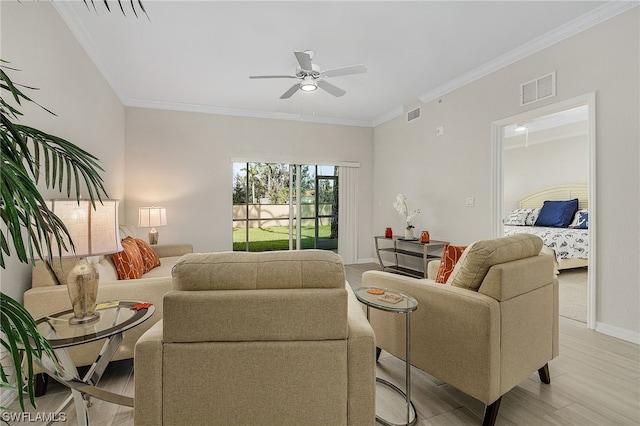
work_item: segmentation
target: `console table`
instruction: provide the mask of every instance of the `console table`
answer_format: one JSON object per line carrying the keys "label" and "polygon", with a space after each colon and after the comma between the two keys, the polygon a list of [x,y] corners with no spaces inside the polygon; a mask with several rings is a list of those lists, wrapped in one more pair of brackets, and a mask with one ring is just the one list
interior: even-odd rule
{"label": "console table", "polygon": [[[394,235],[390,238],[383,236],[374,236],[375,246],[378,259],[383,271],[391,272],[418,278],[427,278],[427,265],[429,261],[436,259],[440,259],[441,255],[434,252],[443,248],[450,242],[431,239],[429,243],[423,243],[418,240],[406,240],[399,236]],[[416,262],[415,266],[401,261],[401,258],[409,259],[421,258],[423,262]],[[393,256],[387,256],[386,255],[387,259],[383,259],[383,253],[389,253]],[[389,261],[388,257],[393,257]]]}

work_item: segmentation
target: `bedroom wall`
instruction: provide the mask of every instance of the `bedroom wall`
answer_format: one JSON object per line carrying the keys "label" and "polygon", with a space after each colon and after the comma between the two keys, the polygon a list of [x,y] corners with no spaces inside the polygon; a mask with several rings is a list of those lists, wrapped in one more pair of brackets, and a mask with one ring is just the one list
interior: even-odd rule
{"label": "bedroom wall", "polygon": [[[492,183],[491,122],[595,91],[597,99],[596,109],[597,209],[595,213],[598,228],[597,255],[597,293],[596,324],[597,330],[640,343],[640,270],[636,262],[640,255],[640,225],[638,221],[640,182],[638,168],[640,155],[639,104],[640,82],[639,7],[630,10],[426,104],[414,103],[422,107],[421,118],[407,123],[403,115],[374,128],[374,214],[372,234],[380,234],[386,226],[400,227],[401,219],[392,206],[396,193],[401,192],[407,195],[411,209],[422,208],[423,212],[415,222],[417,229],[430,229],[432,238],[448,240],[455,244],[467,244],[475,240],[491,237]],[[557,70],[557,96],[520,108],[518,93],[520,84],[546,74]],[[468,197],[475,197],[475,207],[464,207]],[[444,126],[444,136],[436,136],[437,126]]]}
{"label": "bedroom wall", "polygon": [[[10,66],[20,70],[9,74],[13,81],[40,88],[37,90],[26,90],[27,95],[56,114],[55,116],[32,104],[25,103],[19,108],[23,113],[20,122],[66,139],[98,157],[105,171],[102,175],[107,192],[111,198],[122,199],[124,195],[124,107],[49,2],[30,2],[0,1],[0,57],[10,62]],[[0,271],[2,291],[21,301],[23,292],[30,287],[31,267],[17,263],[14,256],[8,259],[7,269]],[[41,183],[39,188],[46,199],[55,198],[67,198],[66,193],[48,189]],[[121,215],[124,208],[121,202]]]}
{"label": "bedroom wall", "polygon": [[[522,143],[504,150],[504,214],[518,207],[518,201],[525,196],[542,189],[560,185],[581,183],[588,184],[589,180],[589,152],[588,135],[584,134],[579,136],[563,137],[556,137],[537,142],[534,135],[530,135],[529,145],[525,147]],[[557,131],[562,132],[562,128]]]}
{"label": "bedroom wall", "polygon": [[[154,204],[167,207],[168,226],[159,229],[161,242],[187,241],[193,243],[195,251],[232,251],[232,158],[279,162],[297,161],[307,164],[321,164],[343,161],[359,162],[359,206],[370,206],[372,190],[372,128],[196,113],[137,108],[127,108],[126,117],[126,176],[127,222],[137,226],[137,207]],[[368,209],[359,209],[359,258],[372,256],[368,242],[372,218]],[[143,234],[149,230],[139,229]]]}

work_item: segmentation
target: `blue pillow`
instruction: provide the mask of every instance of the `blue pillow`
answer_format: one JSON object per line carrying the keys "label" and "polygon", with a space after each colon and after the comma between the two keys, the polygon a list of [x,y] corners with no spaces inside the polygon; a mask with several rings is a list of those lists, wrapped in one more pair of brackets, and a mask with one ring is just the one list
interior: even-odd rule
{"label": "blue pillow", "polygon": [[576,214],[577,216],[572,224],[574,229],[588,229],[588,211],[578,211]]}
{"label": "blue pillow", "polygon": [[560,201],[545,201],[537,219],[534,226],[559,227],[566,228],[572,221],[578,209],[578,199],[572,199],[574,200]]}

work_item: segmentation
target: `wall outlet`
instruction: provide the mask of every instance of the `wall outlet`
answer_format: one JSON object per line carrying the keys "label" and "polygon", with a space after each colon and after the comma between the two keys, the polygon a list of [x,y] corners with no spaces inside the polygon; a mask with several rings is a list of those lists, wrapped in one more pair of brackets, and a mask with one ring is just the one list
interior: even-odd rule
{"label": "wall outlet", "polygon": [[466,207],[475,207],[475,198],[473,197],[468,197],[467,199],[466,197],[465,203]]}
{"label": "wall outlet", "polygon": [[436,128],[436,136],[443,136],[444,132],[444,130],[443,126],[440,126]]}

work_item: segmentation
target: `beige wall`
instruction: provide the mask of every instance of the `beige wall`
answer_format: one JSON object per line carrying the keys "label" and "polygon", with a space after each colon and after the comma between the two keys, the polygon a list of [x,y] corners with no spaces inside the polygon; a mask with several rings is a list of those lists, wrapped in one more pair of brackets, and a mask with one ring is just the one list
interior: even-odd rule
{"label": "beige wall", "polygon": [[553,139],[538,143],[530,137],[530,144],[526,147],[521,145],[508,148],[504,152],[504,212],[506,213],[518,207],[518,201],[524,197],[542,189],[560,185],[583,184],[589,184],[589,147],[588,134],[582,135]]}
{"label": "beige wall", "polygon": [[[597,327],[602,331],[636,341],[640,341],[640,271],[638,267],[640,226],[638,219],[640,186],[639,165],[640,154],[639,107],[639,8],[635,8],[450,93],[435,101],[422,105],[422,118],[408,123],[403,116],[376,127],[374,133],[374,233],[381,233],[386,226],[400,227],[401,219],[391,206],[396,194],[401,191],[407,196],[410,209],[422,208],[423,212],[415,221],[416,229],[430,229],[432,238],[448,240],[457,244],[467,244],[475,240],[491,237],[492,189],[491,125],[494,121],[574,97],[596,92],[597,175],[596,179],[598,240],[597,255]],[[520,84],[557,69],[557,96],[525,107],[519,107],[518,89]],[[465,207],[466,197],[476,197],[476,208]],[[436,126],[444,126],[444,137],[435,137]]]}
{"label": "beige wall", "polygon": [[[12,63],[9,65],[22,71],[9,74],[14,81],[40,88],[36,91],[26,91],[27,95],[56,114],[52,115],[34,105],[24,104],[20,109],[24,114],[20,122],[69,140],[98,157],[104,170],[103,177],[110,198],[123,199],[125,180],[124,169],[124,107],[102,76],[63,22],[50,2],[34,2],[0,1],[1,24],[0,57]],[[6,270],[1,271],[2,290],[22,301],[22,293],[30,286],[30,268],[16,263],[13,255]],[[39,186],[45,198],[67,198],[66,194]]]}
{"label": "beige wall", "polygon": [[[196,251],[223,251],[232,249],[232,159],[247,159],[255,161],[298,162],[305,164],[329,164],[342,161],[359,162],[359,201],[361,206],[370,206],[372,190],[372,132],[370,128],[196,113],[136,108],[127,108],[126,117],[126,196],[127,201],[126,216],[127,222],[136,225],[138,207],[152,204],[166,206],[168,226],[159,229],[161,242],[190,241]],[[369,242],[372,216],[367,208],[360,208],[359,213],[359,249],[360,257],[371,258]]]}

